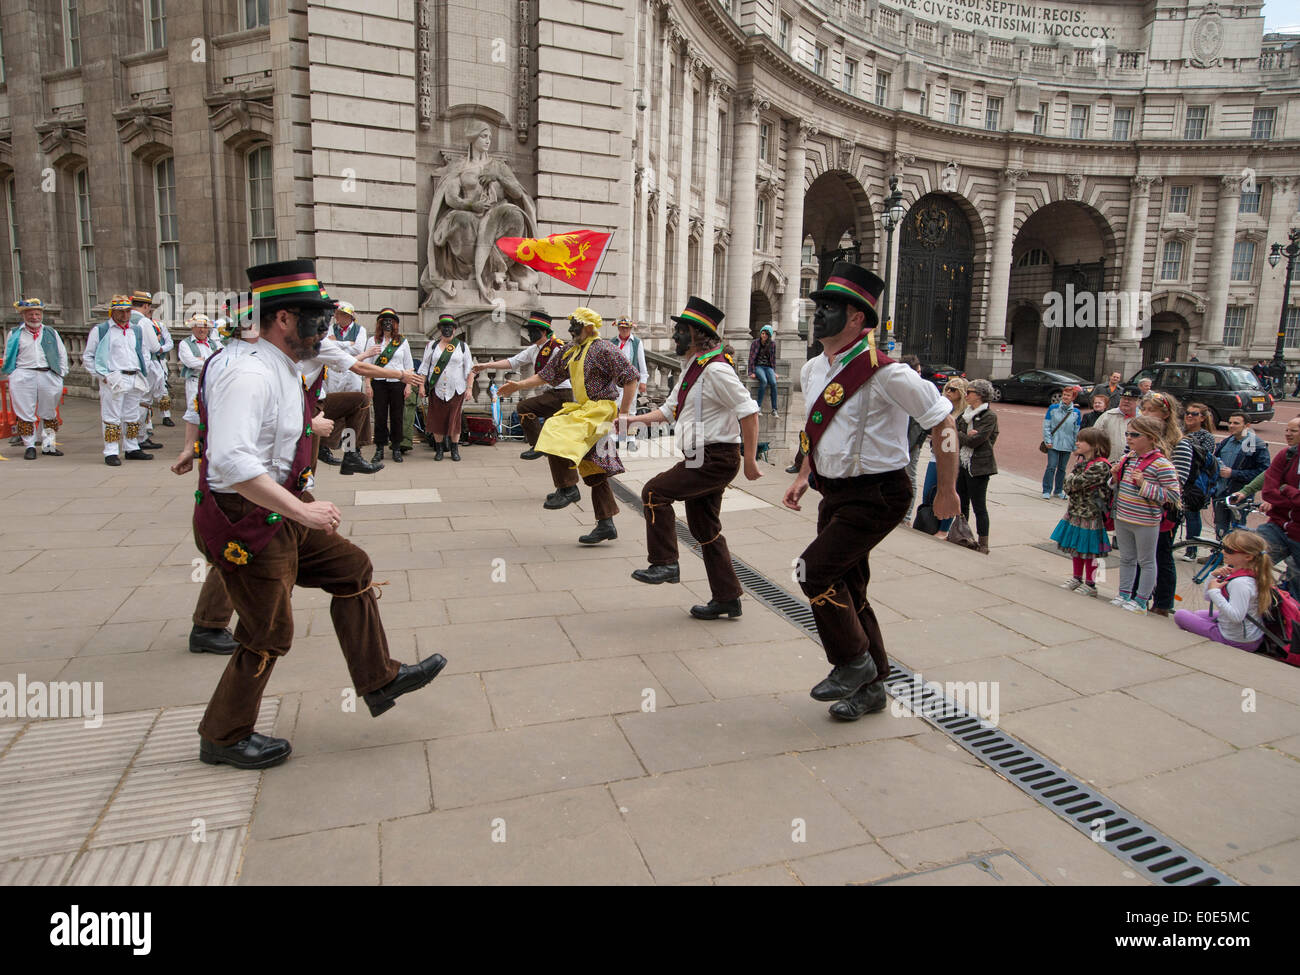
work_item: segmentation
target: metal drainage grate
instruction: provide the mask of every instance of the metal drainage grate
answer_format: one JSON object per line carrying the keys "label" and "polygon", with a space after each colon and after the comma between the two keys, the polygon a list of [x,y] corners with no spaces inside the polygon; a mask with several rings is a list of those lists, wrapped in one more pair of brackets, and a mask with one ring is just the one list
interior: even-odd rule
{"label": "metal drainage grate", "polygon": [[[1008,781],[1147,878],[1165,886],[1194,886],[1237,885],[1236,881],[1025,744],[961,708],[930,685],[916,682],[913,671],[893,661],[885,683],[889,692],[917,715]],[[745,591],[821,644],[810,606],[734,555],[731,562]],[[700,547],[679,518],[675,528],[681,544],[699,556]],[[615,480],[614,491],[624,503],[640,510],[640,498]]]}

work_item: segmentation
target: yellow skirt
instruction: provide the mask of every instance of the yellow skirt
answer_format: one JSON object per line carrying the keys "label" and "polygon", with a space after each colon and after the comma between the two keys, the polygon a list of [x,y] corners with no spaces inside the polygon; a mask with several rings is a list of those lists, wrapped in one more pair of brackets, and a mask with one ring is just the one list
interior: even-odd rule
{"label": "yellow skirt", "polygon": [[617,417],[617,404],[611,400],[590,400],[581,404],[575,402],[565,403],[560,411],[547,419],[536,444],[536,449],[540,452],[569,459],[582,472],[582,459],[594,448],[596,444],[613,430],[614,421]]}

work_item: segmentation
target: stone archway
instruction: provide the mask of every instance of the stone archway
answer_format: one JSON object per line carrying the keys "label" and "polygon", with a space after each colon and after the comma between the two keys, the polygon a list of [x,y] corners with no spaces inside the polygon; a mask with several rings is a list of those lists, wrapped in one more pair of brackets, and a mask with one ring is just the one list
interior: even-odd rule
{"label": "stone archway", "polygon": [[922,361],[946,362],[962,370],[966,364],[972,285],[974,277],[975,240],[971,223],[955,199],[943,194],[933,193],[920,198],[911,208],[901,226],[895,304],[896,335],[906,352],[917,355]]}
{"label": "stone archway", "polygon": [[[1014,240],[1008,290],[1009,304],[1034,308],[1047,328],[1041,366],[1068,370],[1089,379],[1100,373],[1107,344],[1116,337],[1119,321],[1107,321],[1113,306],[1099,297],[1113,287],[1117,270],[1114,234],[1104,216],[1096,209],[1079,201],[1059,200],[1036,209],[1022,224]],[[1079,304],[1085,292],[1092,295],[1091,305],[1085,312]]]}
{"label": "stone archway", "polygon": [[773,303],[765,291],[759,290],[751,291],[749,333],[751,339],[757,337],[758,331],[765,325],[772,323],[775,319]]}
{"label": "stone archway", "polygon": [[811,236],[813,243],[813,259],[818,265],[818,284],[824,283],[837,251],[853,251],[843,256],[871,268],[875,262],[875,216],[868,196],[862,184],[846,170],[828,170],[815,177],[805,194],[803,235],[805,239]]}

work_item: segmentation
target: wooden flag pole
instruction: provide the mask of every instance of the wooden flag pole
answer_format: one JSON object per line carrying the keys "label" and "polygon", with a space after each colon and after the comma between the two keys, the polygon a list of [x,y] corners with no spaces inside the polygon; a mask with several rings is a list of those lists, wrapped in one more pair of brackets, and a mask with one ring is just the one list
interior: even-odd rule
{"label": "wooden flag pole", "polygon": [[605,243],[598,266],[591,279],[591,287],[587,294],[586,301],[589,303],[597,285],[599,274],[603,266],[603,264],[612,246],[614,233],[611,230],[609,238]]}

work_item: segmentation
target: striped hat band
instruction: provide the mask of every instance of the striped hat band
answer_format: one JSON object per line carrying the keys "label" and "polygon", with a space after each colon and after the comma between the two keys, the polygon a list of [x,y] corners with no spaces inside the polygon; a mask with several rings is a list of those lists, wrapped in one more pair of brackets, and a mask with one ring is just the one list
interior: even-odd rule
{"label": "striped hat band", "polygon": [[253,294],[259,299],[275,298],[305,293],[319,296],[323,291],[315,275],[311,272],[264,279],[254,284],[252,288]]}
{"label": "striped hat band", "polygon": [[131,297],[124,295],[115,295],[111,300],[109,304],[110,309],[132,308]]}
{"label": "striped hat band", "polygon": [[525,327],[535,327],[540,328],[546,331],[551,331],[554,329],[550,321],[531,317],[525,323]]}
{"label": "striped hat band", "polygon": [[20,310],[25,309],[43,309],[44,307],[42,300],[38,298],[30,298],[26,299],[21,299],[13,303],[13,307]]}
{"label": "striped hat band", "polygon": [[717,324],[704,315],[697,311],[692,309],[686,309],[679,317],[697,322],[714,331],[717,331]]}
{"label": "striped hat band", "polygon": [[827,279],[826,284],[822,290],[830,292],[838,291],[853,297],[865,303],[874,310],[877,306],[877,296],[872,295],[859,285],[842,277],[833,276]]}

